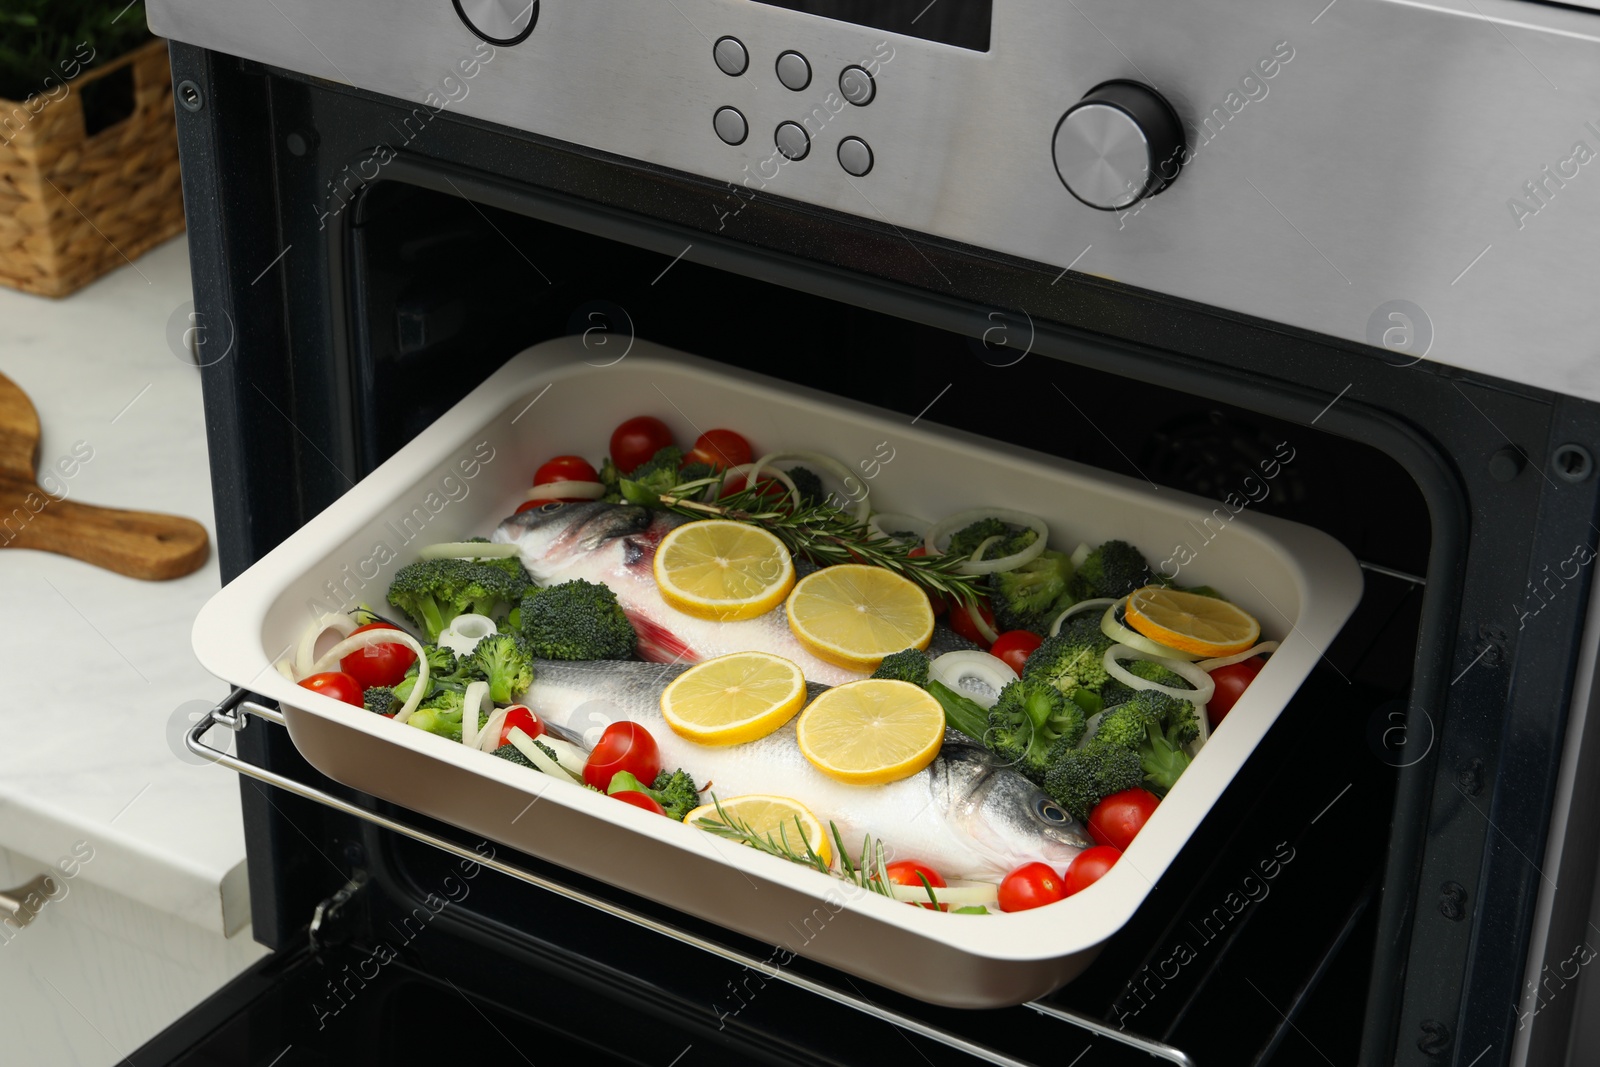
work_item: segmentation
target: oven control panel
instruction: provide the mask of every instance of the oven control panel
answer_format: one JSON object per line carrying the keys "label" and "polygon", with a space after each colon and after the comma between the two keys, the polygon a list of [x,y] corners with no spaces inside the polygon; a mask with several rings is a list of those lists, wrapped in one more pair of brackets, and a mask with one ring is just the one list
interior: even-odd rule
{"label": "oven control panel", "polygon": [[[631,0],[148,0],[151,26],[162,35],[388,95],[436,113],[450,111],[725,182],[731,191],[722,230],[737,240],[739,199],[761,194],[815,204],[893,226],[916,258],[919,235],[930,234],[1374,346],[1397,365],[1428,358],[1572,395],[1600,400],[1600,303],[1593,299],[1594,236],[1600,227],[1600,13],[1515,0],[1362,0],[1304,5],[1265,0],[1184,6],[1143,0]],[[398,150],[393,129],[372,134]]]}

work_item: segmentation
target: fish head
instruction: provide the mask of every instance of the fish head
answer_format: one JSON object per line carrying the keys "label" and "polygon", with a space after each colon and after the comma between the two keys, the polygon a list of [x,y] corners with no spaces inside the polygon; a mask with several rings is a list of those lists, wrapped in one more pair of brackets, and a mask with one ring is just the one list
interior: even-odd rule
{"label": "fish head", "polygon": [[1041,862],[1062,870],[1077,855],[1094,844],[1081,824],[1032,782],[991,755],[980,746],[969,744],[947,744],[939,760],[940,770],[934,787],[946,806],[946,817],[976,851],[988,857],[1001,874],[1029,862]]}
{"label": "fish head", "polygon": [[550,502],[513,515],[502,522],[492,540],[519,545],[523,564],[536,581],[542,581],[582,555],[597,552],[613,542],[643,533],[651,528],[654,513],[642,507],[586,501],[575,503]]}

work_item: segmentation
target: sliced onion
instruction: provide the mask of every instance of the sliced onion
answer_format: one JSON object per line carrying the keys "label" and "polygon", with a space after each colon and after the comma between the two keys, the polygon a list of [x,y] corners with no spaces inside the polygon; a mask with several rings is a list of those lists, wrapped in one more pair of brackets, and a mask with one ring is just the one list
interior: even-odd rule
{"label": "sliced onion", "polygon": [[735,477],[743,477],[746,481],[746,488],[754,487],[762,474],[770,475],[780,482],[788,491],[792,505],[796,508],[801,507],[801,497],[795,484],[786,472],[770,465],[771,456],[767,456],[756,462],[734,466],[728,469],[724,476],[722,485],[726,485],[728,480]]}
{"label": "sliced onion", "polygon": [[513,544],[498,544],[488,541],[444,541],[439,544],[430,544],[415,555],[420,560],[501,560],[523,551]]}
{"label": "sliced onion", "polygon": [[897,542],[901,540],[893,535],[890,530],[914,533],[916,541],[920,542],[931,523],[927,520],[901,513],[885,512],[877,512],[872,515],[867,524],[870,532],[875,536],[884,537]]}
{"label": "sliced onion", "polygon": [[421,643],[405,631],[396,629],[378,629],[350,635],[313,664],[303,677],[333,669],[344,656],[364,648],[381,644],[401,644],[416,653],[418,664],[418,676],[411,693],[402,707],[393,717],[395,722],[404,724],[420,703],[429,685],[429,671],[425,651]]}
{"label": "sliced onion", "polygon": [[1116,610],[1125,602],[1126,598],[1121,598],[1108,607],[1101,621],[1101,631],[1115,642],[1151,656],[1192,662],[1202,658],[1197,655],[1164,646],[1127,627],[1116,619]]}
{"label": "sliced onion", "polygon": [[1111,598],[1094,598],[1087,600],[1081,601],[1069,607],[1059,614],[1052,623],[1048,631],[1048,636],[1058,636],[1061,628],[1068,618],[1080,613],[1110,606],[1114,607],[1117,601]]}
{"label": "sliced onion", "polygon": [[1107,711],[1103,710],[1089,717],[1086,722],[1085,732],[1075,747],[1084,748],[1098,732]]}
{"label": "sliced onion", "polygon": [[[998,900],[998,886],[987,884],[973,884],[960,886],[933,887],[934,898],[939,904],[955,906],[996,905]],[[890,884],[890,890],[893,898],[900,901],[926,904],[930,903],[927,888],[921,885],[910,885]]]}
{"label": "sliced onion", "polygon": [[[587,761],[587,753],[575,745],[563,739],[546,734],[541,739],[556,755],[558,761],[562,762],[563,769],[570,773],[581,778],[581,768]],[[569,763],[578,767],[579,771],[575,772],[567,767]],[[642,783],[648,786],[652,783]]]}
{"label": "sliced onion", "polygon": [[985,539],[978,545],[969,559],[969,562],[975,563],[982,562],[986,551],[992,545],[1004,539],[1001,535],[994,535]]}
{"label": "sliced onion", "polygon": [[498,708],[493,711],[480,734],[476,747],[481,751],[492,752],[497,746],[497,742],[510,708]]}
{"label": "sliced onion", "polygon": [[[1153,690],[1193,703],[1197,709],[1208,703],[1215,691],[1215,684],[1208,674],[1193,663],[1150,654],[1127,646],[1114,644],[1105,651],[1103,662],[1108,673],[1130,688],[1137,690]],[[1121,663],[1122,659],[1134,659],[1154,662],[1180,676],[1192,684],[1193,689],[1179,689],[1146,680],[1127,670]],[[1206,732],[1202,724],[1202,738]]]}
{"label": "sliced onion", "polygon": [[317,672],[312,669],[315,658],[315,645],[322,635],[330,629],[337,631],[341,639],[349,637],[359,624],[347,614],[324,613],[303,634],[297,645],[293,668],[294,676],[291,680],[297,681]]}
{"label": "sliced onion", "polygon": [[449,648],[459,656],[470,655],[481,640],[498,632],[498,628],[492,619],[486,616],[475,614],[464,614],[456,617],[440,634],[437,644]]}
{"label": "sliced onion", "polygon": [[[929,674],[930,680],[939,681],[954,691],[968,697],[986,709],[992,706],[1003,686],[1018,679],[1018,674],[1004,661],[986,652],[974,650],[962,650],[943,654],[932,661]],[[978,693],[960,684],[964,678],[975,678],[993,690],[993,696]]]}
{"label": "sliced onion", "polygon": [[474,682],[467,686],[467,692],[461,701],[461,743],[469,748],[478,748],[478,715],[483,709],[483,701],[489,697],[489,682]]}
{"label": "sliced onion", "polygon": [[839,461],[823,453],[808,451],[773,452],[759,461],[764,465],[776,462],[797,462],[820,468],[835,478],[846,492],[850,492],[849,481],[853,478],[862,488],[863,496],[856,504],[853,518],[865,526],[870,516],[870,489],[866,480]]}
{"label": "sliced onion", "polygon": [[1070,562],[1075,570],[1081,567],[1093,550],[1087,543],[1081,543],[1070,556]]}
{"label": "sliced onion", "polygon": [[541,771],[547,774],[564,780],[582,784],[580,780],[560,764],[554,760],[520,728],[514,728],[509,732],[508,740]]}
{"label": "sliced onion", "polygon": [[966,510],[947,517],[929,528],[924,538],[924,547],[929,555],[943,555],[939,542],[948,536],[973,523],[986,518],[995,518],[1007,523],[1031,528],[1037,535],[1034,541],[1018,553],[992,560],[968,561],[959,568],[963,574],[987,574],[1011,570],[1033,561],[1045,550],[1048,537],[1048,526],[1042,519],[1031,514],[1006,508],[987,507]]}
{"label": "sliced onion", "polygon": [[985,641],[992,646],[998,640],[999,634],[982,616],[976,599],[965,602],[964,607],[974,628]]}
{"label": "sliced onion", "polygon": [[1271,653],[1279,647],[1279,643],[1274,641],[1262,642],[1247,650],[1233,655],[1200,661],[1195,664],[1202,670],[1208,672],[1212,670],[1242,662],[1260,655]]}
{"label": "sliced onion", "polygon": [[577,499],[586,500],[595,500],[605,496],[606,488],[601,482],[586,481],[557,481],[534,486],[525,494],[525,501],[543,501]]}

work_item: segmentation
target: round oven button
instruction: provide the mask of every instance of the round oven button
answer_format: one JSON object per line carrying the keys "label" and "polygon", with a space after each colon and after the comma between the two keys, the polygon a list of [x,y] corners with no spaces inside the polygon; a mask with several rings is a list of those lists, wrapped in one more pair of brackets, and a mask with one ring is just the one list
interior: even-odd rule
{"label": "round oven button", "polygon": [[783,52],[777,59],[776,70],[780,82],[792,91],[803,91],[810,83],[812,74],[810,64],[802,54],[792,50]]}
{"label": "round oven button", "polygon": [[452,0],[455,10],[466,26],[475,34],[491,44],[506,46],[519,44],[528,37],[536,24],[539,13],[539,0]]}
{"label": "round oven button", "polygon": [[1071,194],[1090,207],[1107,211],[1121,210],[1166,188],[1175,180],[1186,152],[1182,126],[1172,107],[1153,89],[1138,82],[1116,81],[1097,86],[1063,115],[1053,136],[1053,156],[1059,178]]}
{"label": "round oven button", "polygon": [[736,77],[742,75],[748,67],[748,53],[741,41],[731,36],[724,36],[714,44],[714,59],[718,67],[727,75]]}
{"label": "round oven button", "polygon": [[853,65],[845,68],[840,74],[839,83],[840,92],[845,100],[856,106],[865,106],[871,103],[875,96],[876,88],[874,79],[869,71],[862,67]]}
{"label": "round oven button", "polygon": [[847,137],[841,141],[838,150],[838,158],[842,167],[847,173],[858,177],[865,176],[872,169],[874,158],[869,145],[858,137]]}
{"label": "round oven button", "polygon": [[776,148],[788,159],[792,161],[802,160],[808,155],[810,148],[810,137],[802,126],[792,121],[786,121],[778,126],[775,133]]}
{"label": "round oven button", "polygon": [[748,127],[746,119],[740,111],[732,107],[725,106],[715,112],[713,122],[716,133],[727,144],[736,146],[744,142],[748,134]]}

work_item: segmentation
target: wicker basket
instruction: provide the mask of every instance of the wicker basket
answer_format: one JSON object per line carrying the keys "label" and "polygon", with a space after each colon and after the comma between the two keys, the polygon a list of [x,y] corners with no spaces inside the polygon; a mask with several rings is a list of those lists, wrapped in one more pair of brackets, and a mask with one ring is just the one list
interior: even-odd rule
{"label": "wicker basket", "polygon": [[[166,43],[158,38],[68,83],[70,92],[32,112],[23,104],[0,100],[0,122],[11,116],[10,126],[0,125],[0,284],[53,298],[66,295],[183,230],[184,224],[171,78]],[[125,67],[131,67],[134,103],[131,115],[89,137],[86,133],[80,89]]]}

